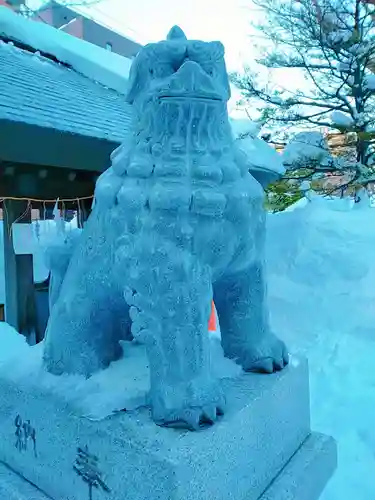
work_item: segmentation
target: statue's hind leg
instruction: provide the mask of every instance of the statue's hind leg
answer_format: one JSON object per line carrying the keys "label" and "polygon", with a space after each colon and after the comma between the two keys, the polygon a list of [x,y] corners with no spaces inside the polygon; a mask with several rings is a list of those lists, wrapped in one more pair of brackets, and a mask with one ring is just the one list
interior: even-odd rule
{"label": "statue's hind leg", "polygon": [[227,357],[234,359],[243,366],[244,370],[270,373],[282,369],[288,362],[288,354],[284,343],[274,335],[270,331],[266,298],[266,287],[262,262],[255,262],[237,274],[226,276],[214,285],[214,299],[219,318],[224,352]]}
{"label": "statue's hind leg", "polygon": [[125,292],[125,297],[130,307],[130,315],[133,322],[132,331],[134,337],[146,345],[149,360],[151,381],[150,395],[153,417],[156,423],[161,425],[196,428],[203,423],[212,423],[223,409],[224,402],[219,388],[211,376],[209,339],[207,329],[212,295],[209,269],[205,268],[191,255],[175,245],[166,243],[157,236],[153,239],[151,235],[147,240],[142,236],[134,253],[135,258],[131,259],[130,282]]}
{"label": "statue's hind leg", "polygon": [[51,312],[46,333],[44,352],[44,364],[49,371],[57,375],[65,373],[76,373],[88,376],[95,372],[108,366],[113,361],[122,356],[122,350],[119,340],[126,338],[127,330],[130,326],[128,307],[123,297],[122,290],[116,288],[105,279],[103,275],[92,273],[88,281],[86,272],[74,268],[74,272],[67,275],[62,287],[60,295]]}

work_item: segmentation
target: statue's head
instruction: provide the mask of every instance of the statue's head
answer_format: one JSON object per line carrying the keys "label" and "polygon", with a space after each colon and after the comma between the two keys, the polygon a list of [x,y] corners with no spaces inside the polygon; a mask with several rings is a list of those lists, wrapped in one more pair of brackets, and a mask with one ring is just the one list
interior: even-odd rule
{"label": "statue's head", "polygon": [[219,42],[208,42],[188,40],[183,32],[179,27],[175,26],[170,31],[165,41],[146,45],[140,52],[133,63],[130,73],[127,101],[132,104],[139,105],[155,100],[190,100],[213,101],[226,103],[230,97],[230,90],[224,58],[224,46]]}

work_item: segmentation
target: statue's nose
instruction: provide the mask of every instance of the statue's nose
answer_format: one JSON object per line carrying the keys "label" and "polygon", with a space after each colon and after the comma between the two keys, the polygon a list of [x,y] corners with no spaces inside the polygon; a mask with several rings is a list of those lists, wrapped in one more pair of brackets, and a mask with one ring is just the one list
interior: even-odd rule
{"label": "statue's nose", "polygon": [[179,69],[177,70],[180,71],[185,71],[189,72],[202,71],[202,70],[200,66],[197,62],[189,60],[186,56],[182,62],[181,60],[181,64]]}
{"label": "statue's nose", "polygon": [[215,91],[212,78],[206,73],[199,63],[189,60],[185,60],[180,67],[175,73],[171,80],[170,85],[170,89],[183,89],[188,92],[199,93],[214,93]]}
{"label": "statue's nose", "polygon": [[207,74],[200,65],[200,64],[194,61],[188,60],[190,59],[185,59],[179,68],[176,72],[179,76],[185,78],[189,80],[205,80],[209,81],[210,80]]}

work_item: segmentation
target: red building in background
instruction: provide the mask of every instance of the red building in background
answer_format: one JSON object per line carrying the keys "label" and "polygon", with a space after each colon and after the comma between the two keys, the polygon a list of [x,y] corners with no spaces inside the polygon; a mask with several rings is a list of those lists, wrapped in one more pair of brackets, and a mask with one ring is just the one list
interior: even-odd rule
{"label": "red building in background", "polygon": [[[94,44],[105,49],[112,51],[124,57],[132,59],[139,51],[142,45],[124,36],[78,12],[74,8],[70,8],[55,1],[51,0],[37,12],[30,17],[35,21],[46,23],[73,36]],[[25,4],[25,0],[0,0],[0,6],[5,6],[17,11]]]}

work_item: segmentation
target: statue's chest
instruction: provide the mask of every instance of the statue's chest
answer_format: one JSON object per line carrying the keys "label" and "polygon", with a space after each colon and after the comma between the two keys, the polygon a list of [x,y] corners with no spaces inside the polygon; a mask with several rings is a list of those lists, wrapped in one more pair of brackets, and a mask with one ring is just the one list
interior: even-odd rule
{"label": "statue's chest", "polygon": [[246,209],[246,205],[255,200],[263,199],[263,191],[259,184],[249,175],[232,182],[214,182],[210,180],[198,180],[190,177],[178,178],[170,176],[162,177],[152,176],[146,179],[125,177],[118,194],[118,201],[123,205],[136,208],[147,207],[150,211],[167,210],[177,210],[182,212],[187,211],[199,214],[217,216],[224,214],[227,208],[240,211]]}
{"label": "statue's chest", "polygon": [[[111,168],[104,181],[109,180],[112,187],[116,188],[113,197],[120,206],[126,209],[127,213],[142,210],[153,212],[167,211],[175,213],[188,213],[212,217],[220,217],[228,213],[230,217],[239,217],[249,211],[249,207],[255,199],[263,199],[263,189],[247,171],[241,171],[237,164],[229,158],[213,161],[213,157],[190,158],[182,154],[167,161],[161,159],[155,162],[152,168],[145,168],[145,160],[137,156],[132,158],[126,172],[119,176]],[[146,158],[150,163],[150,157]]]}

